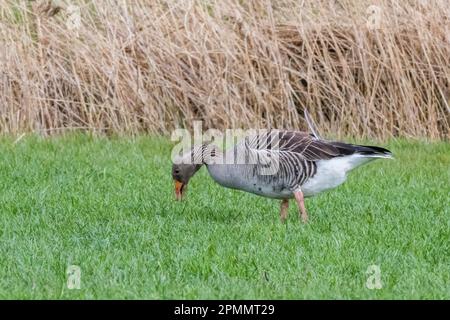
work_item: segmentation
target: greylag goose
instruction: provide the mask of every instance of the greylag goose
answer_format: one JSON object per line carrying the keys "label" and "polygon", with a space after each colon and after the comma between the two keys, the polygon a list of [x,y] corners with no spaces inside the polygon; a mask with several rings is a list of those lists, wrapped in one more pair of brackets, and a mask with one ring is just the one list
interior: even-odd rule
{"label": "greylag goose", "polygon": [[294,197],[299,208],[299,216],[306,224],[308,217],[303,198],[313,196],[342,184],[346,179],[347,173],[358,166],[378,158],[393,158],[389,150],[380,147],[359,145],[323,140],[310,125],[313,134],[294,131],[272,130],[248,136],[233,147],[222,153],[218,147],[211,143],[195,146],[187,152],[175,159],[172,169],[172,175],[175,185],[175,192],[177,200],[182,199],[189,181],[202,165],[206,165],[209,174],[217,183],[225,187],[241,190],[262,196],[281,200],[280,218],[283,223],[287,219],[289,200]]}

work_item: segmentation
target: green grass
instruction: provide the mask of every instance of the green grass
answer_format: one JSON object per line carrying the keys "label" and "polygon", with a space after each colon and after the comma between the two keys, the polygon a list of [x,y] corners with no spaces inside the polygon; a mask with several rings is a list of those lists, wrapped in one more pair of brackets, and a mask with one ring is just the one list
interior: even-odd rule
{"label": "green grass", "polygon": [[[50,139],[31,137],[14,144],[12,138],[3,138],[0,143],[0,298],[151,298],[266,298],[289,299],[316,298],[429,298],[450,299],[450,211],[449,192],[450,144],[394,141],[388,145],[396,156],[396,161],[379,160],[354,171],[345,184],[334,190],[306,201],[311,223],[304,225],[299,223],[296,208],[292,202],[287,225],[279,222],[279,202],[245,193],[221,188],[210,179],[204,168],[191,180],[186,201],[179,204],[173,200],[170,156],[171,144],[162,138],[114,139],[92,138],[88,136],[70,136]],[[66,267],[77,264],[81,269],[81,290],[67,289]],[[381,290],[369,290],[366,286],[369,265],[378,265],[381,269]]]}

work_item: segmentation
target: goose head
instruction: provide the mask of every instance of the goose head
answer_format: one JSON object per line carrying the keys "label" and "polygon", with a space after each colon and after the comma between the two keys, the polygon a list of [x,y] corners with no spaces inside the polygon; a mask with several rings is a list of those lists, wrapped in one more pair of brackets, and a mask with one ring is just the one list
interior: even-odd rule
{"label": "goose head", "polygon": [[202,164],[186,164],[180,163],[178,164],[173,164],[172,169],[172,176],[174,181],[175,189],[176,200],[180,201],[185,193],[187,188],[188,183],[191,178],[200,168]]}
{"label": "goose head", "polygon": [[174,181],[175,189],[176,200],[182,200],[184,194],[185,194],[187,187],[189,181],[192,177],[201,167],[204,163],[203,159],[204,151],[207,147],[204,145],[200,145],[194,147],[189,151],[181,155],[179,155],[174,159],[172,169],[172,177]]}

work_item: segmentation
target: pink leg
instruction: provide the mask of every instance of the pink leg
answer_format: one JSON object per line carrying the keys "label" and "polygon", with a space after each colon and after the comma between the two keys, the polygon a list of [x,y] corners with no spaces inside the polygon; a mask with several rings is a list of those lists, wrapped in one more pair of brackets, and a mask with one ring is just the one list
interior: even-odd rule
{"label": "pink leg", "polygon": [[303,194],[301,190],[294,192],[294,195],[298,205],[299,209],[299,215],[304,223],[307,223],[308,219],[308,215],[306,210],[304,202],[304,198]]}
{"label": "pink leg", "polygon": [[281,207],[280,214],[281,222],[285,223],[288,214],[289,200],[287,199],[283,199],[281,202]]}

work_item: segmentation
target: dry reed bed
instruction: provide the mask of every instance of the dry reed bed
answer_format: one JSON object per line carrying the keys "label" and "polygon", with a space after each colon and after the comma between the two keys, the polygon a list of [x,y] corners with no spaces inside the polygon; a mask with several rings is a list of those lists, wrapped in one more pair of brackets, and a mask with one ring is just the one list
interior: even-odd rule
{"label": "dry reed bed", "polygon": [[79,7],[81,25],[76,25],[76,11],[67,2],[0,0],[0,132],[11,134],[26,132],[54,133],[75,128],[107,133],[134,134],[144,132],[168,134],[175,127],[190,127],[193,120],[204,120],[205,128],[251,127],[304,128],[303,108],[307,108],[324,134],[345,135],[385,139],[394,136],[440,138],[449,138],[450,112],[450,8],[445,1],[301,1],[297,0],[211,1],[176,0],[158,1],[89,1],[73,0],[71,4]]}

